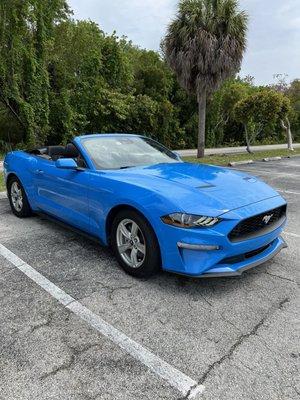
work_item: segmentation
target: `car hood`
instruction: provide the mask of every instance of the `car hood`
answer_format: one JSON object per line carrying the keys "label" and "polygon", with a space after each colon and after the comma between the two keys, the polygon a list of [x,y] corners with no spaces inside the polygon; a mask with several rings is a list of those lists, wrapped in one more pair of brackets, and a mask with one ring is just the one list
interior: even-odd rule
{"label": "car hood", "polygon": [[257,178],[250,175],[226,168],[219,167],[201,164],[181,163],[171,163],[169,164],[159,164],[154,166],[130,168],[122,171],[123,182],[128,181],[133,182],[137,185],[146,187],[157,192],[170,200],[183,210],[192,213],[197,213],[200,209],[203,212],[209,212],[212,216],[217,215],[280,195],[268,185],[261,181]]}

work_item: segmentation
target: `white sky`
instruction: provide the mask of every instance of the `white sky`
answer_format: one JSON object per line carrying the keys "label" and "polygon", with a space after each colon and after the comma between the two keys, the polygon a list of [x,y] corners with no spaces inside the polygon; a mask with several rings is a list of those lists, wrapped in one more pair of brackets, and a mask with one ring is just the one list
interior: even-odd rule
{"label": "white sky", "polygon": [[[253,75],[257,84],[264,84],[273,83],[273,74],[288,74],[288,81],[300,77],[300,0],[240,0],[240,7],[247,11],[250,17],[250,22],[248,36],[248,49],[244,59],[241,75]],[[115,29],[119,36],[125,35],[136,44],[144,48],[158,50],[162,38],[171,19],[175,13],[177,0],[68,0],[69,5],[74,12],[74,19],[90,19],[98,23],[102,30],[111,34]]]}

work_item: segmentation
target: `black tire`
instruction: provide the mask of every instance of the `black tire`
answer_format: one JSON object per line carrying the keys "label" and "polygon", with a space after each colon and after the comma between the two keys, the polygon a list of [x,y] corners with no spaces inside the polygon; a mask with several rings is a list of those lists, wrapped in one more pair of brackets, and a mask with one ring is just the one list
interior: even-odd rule
{"label": "black tire", "polygon": [[[26,218],[31,216],[32,215],[32,211],[29,204],[25,191],[19,179],[15,176],[14,176],[9,179],[7,186],[8,197],[12,211],[18,218]],[[19,209],[14,203],[12,191],[12,187],[13,189],[15,184],[16,185],[18,186],[22,194],[22,204]]]}
{"label": "black tire", "polygon": [[[128,209],[129,210],[124,210],[118,213],[114,219],[111,228],[111,245],[116,258],[119,263],[126,273],[137,278],[148,278],[158,272],[161,268],[161,258],[159,245],[155,234],[151,226],[143,216],[136,211]],[[140,260],[141,265],[134,268],[126,263],[119,250],[117,235],[120,230],[119,227],[122,222],[132,220],[138,227],[142,237],[140,244],[145,244],[145,253],[143,261]],[[130,254],[130,249],[128,251]]]}

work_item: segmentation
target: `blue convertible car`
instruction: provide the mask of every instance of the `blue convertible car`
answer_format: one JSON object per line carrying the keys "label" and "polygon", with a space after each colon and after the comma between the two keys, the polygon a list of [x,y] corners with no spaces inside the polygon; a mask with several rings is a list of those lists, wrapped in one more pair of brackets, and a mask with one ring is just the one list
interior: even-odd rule
{"label": "blue convertible car", "polygon": [[51,146],[28,151],[15,151],[8,154],[3,162],[9,200],[13,213],[19,217],[27,217],[36,212],[42,212],[95,237],[104,245],[111,245],[118,261],[126,272],[138,277],[149,276],[161,268],[176,273],[199,277],[235,276],[272,258],[286,245],[280,235],[286,223],[286,202],[276,191],[258,179],[243,173],[220,167],[185,163],[174,153],[158,143],[146,137],[126,134],[103,134],[77,137],[68,146]]}

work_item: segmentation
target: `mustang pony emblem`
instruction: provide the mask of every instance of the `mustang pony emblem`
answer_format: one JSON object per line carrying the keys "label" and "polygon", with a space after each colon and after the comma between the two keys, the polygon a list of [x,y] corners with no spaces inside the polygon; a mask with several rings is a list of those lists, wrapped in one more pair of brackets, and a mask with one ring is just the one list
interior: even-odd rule
{"label": "mustang pony emblem", "polygon": [[274,214],[270,215],[268,215],[264,216],[263,221],[265,224],[268,224],[273,216]]}

